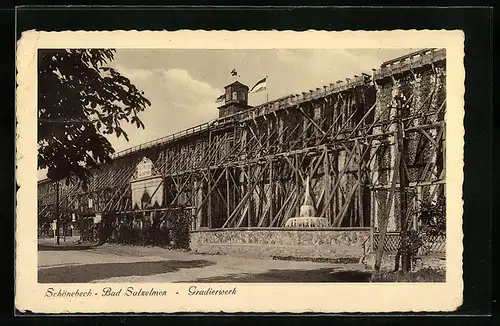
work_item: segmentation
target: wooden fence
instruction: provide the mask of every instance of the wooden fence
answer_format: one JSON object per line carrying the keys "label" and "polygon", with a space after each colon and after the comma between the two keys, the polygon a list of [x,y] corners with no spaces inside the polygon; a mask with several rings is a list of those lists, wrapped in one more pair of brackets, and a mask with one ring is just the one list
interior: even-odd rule
{"label": "wooden fence", "polygon": [[[446,253],[446,239],[444,236],[434,235],[430,235],[424,234],[422,237],[423,244],[420,248],[419,253],[424,255],[431,254],[442,254]],[[385,236],[384,247],[383,246],[384,253],[396,253],[400,246],[400,236],[399,232],[387,232]],[[373,253],[379,248],[380,238],[380,233],[373,233],[363,244],[365,254]]]}

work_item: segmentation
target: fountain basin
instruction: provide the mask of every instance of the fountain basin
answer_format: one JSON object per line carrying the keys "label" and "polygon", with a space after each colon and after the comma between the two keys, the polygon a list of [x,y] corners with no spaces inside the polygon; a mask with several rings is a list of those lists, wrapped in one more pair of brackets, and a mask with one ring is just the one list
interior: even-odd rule
{"label": "fountain basin", "polygon": [[328,220],[326,218],[316,217],[294,217],[288,219],[285,224],[285,227],[309,227],[313,228],[330,227]]}

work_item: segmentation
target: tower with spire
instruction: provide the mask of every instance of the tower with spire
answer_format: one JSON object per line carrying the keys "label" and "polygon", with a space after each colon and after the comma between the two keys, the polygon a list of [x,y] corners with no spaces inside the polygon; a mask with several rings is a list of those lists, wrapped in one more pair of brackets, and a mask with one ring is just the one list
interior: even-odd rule
{"label": "tower with spire", "polygon": [[224,104],[218,107],[219,111],[219,117],[225,117],[244,110],[251,108],[248,104],[248,97],[249,87],[245,85],[237,80],[236,80],[225,87],[225,93]]}

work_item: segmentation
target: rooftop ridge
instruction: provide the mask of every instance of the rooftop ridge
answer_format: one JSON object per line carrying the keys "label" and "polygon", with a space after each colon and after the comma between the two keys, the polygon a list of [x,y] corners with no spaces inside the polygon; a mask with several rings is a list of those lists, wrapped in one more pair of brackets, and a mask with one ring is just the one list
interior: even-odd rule
{"label": "rooftop ridge", "polygon": [[171,134],[167,136],[158,138],[142,144],[136,145],[113,154],[111,159],[116,159],[132,152],[158,145],[177,139],[184,136],[189,135],[188,131],[192,131],[191,135],[198,131],[202,131],[201,127],[206,127],[206,129],[215,122],[246,115],[260,111],[273,111],[283,105],[294,105],[329,95],[333,93],[337,93],[356,86],[369,82],[374,78],[381,77],[384,68],[400,64],[406,60],[417,57],[421,58],[426,55],[431,56],[437,52],[438,54],[445,51],[444,49],[434,49],[426,48],[383,62],[380,68],[374,70],[372,76],[362,72],[360,77],[355,75],[353,79],[347,77],[345,81],[340,80],[321,87],[317,87],[313,90],[299,94],[291,94],[283,96],[277,99],[266,102],[253,107],[245,111],[238,112],[234,114],[221,118],[216,118],[202,124],[182,130],[176,133]]}
{"label": "rooftop ridge", "polygon": [[[226,121],[232,118],[240,117],[262,111],[274,111],[285,105],[291,106],[329,95],[333,93],[337,93],[353,87],[368,83],[367,78],[372,78],[363,72],[361,76],[356,76],[352,79],[347,77],[345,81],[338,80],[335,84],[331,83],[326,86],[298,94],[290,94],[261,104],[250,108],[247,110],[234,113],[225,117],[212,119],[205,123],[185,129],[176,133],[171,134],[167,136],[158,138],[145,143],[134,146],[115,153],[111,155],[112,159],[116,159],[130,153],[143,149],[155,146],[189,135],[206,130],[214,123],[220,121]],[[257,115],[262,115],[258,113]]]}

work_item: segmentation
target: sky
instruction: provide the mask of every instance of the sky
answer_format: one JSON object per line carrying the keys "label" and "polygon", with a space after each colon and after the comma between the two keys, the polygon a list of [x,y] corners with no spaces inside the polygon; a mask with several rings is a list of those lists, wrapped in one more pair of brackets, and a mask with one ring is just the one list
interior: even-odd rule
{"label": "sky", "polygon": [[[219,116],[215,99],[224,92],[224,87],[236,79],[229,73],[234,69],[238,72],[239,80],[251,88],[257,81],[268,76],[267,91],[249,95],[249,105],[256,105],[266,102],[266,94],[270,100],[327,85],[333,82],[364,73],[371,74],[372,70],[380,67],[383,62],[416,50],[412,49],[323,49],[233,50],[128,49],[117,49],[113,62],[108,64],[130,79],[138,88],[144,91],[144,95],[152,103],[139,116],[145,125],[144,130],[128,124],[123,126],[129,137],[128,143],[123,137],[108,136],[116,152],[155,139],[159,138],[208,121]],[[44,179],[46,171],[38,171],[38,179]]]}

